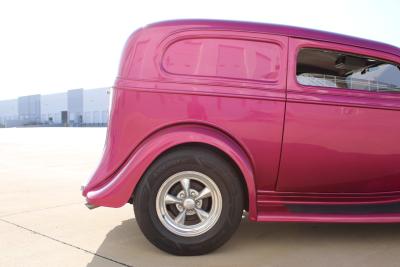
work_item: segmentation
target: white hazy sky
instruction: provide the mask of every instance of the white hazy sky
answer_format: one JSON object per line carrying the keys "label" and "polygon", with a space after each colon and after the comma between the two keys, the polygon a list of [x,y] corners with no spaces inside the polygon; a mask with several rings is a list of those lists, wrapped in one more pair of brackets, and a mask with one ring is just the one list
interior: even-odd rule
{"label": "white hazy sky", "polygon": [[83,0],[47,1],[41,0],[29,1],[13,0],[0,2],[0,99],[15,98],[22,95],[54,93],[76,88],[92,88],[112,85],[116,75],[123,46],[130,33],[139,27],[155,21],[185,18],[208,18],[264,22],[299,26],[341,33],[381,41],[400,47],[400,0],[329,1],[312,0],[290,1],[284,0],[274,1],[262,0],[258,1],[212,0],[183,1],[171,0],[158,1],[148,0],[137,1],[117,0]]}

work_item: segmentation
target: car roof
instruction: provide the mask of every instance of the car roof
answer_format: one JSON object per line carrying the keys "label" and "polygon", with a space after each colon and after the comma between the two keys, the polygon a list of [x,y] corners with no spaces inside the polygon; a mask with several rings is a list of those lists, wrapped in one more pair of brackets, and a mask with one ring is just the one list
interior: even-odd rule
{"label": "car roof", "polygon": [[220,28],[232,30],[237,30],[257,32],[281,35],[285,36],[309,39],[336,43],[355,46],[384,52],[400,56],[400,48],[395,46],[371,40],[323,31],[291,26],[274,24],[236,21],[217,20],[195,19],[185,19],[183,20],[174,20],[158,22],[146,26],[146,28],[170,26],[178,27],[182,27],[182,29],[199,28],[204,29],[211,29]]}

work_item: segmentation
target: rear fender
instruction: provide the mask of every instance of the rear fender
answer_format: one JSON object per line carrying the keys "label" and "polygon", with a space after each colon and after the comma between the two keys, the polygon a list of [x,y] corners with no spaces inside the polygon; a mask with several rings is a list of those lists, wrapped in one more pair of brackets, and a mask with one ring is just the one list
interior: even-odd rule
{"label": "rear fender", "polygon": [[202,143],[213,146],[221,151],[231,158],[236,164],[242,174],[248,189],[249,217],[252,221],[256,219],[256,200],[254,176],[250,159],[240,145],[227,135],[220,131],[211,127],[195,125],[179,125],[165,128],[153,134],[140,144],[120,169],[101,186],[88,192],[87,199],[90,204],[100,206],[119,207],[127,203],[144,173],[154,160],[167,150],[176,146],[189,143]]}

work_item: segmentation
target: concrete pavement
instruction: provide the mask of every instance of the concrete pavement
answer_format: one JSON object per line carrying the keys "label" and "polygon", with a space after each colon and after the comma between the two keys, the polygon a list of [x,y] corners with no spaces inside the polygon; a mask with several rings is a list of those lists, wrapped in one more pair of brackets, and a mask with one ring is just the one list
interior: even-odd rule
{"label": "concrete pavement", "polygon": [[89,176],[94,169],[101,155],[105,134],[105,128],[28,128],[24,129],[0,129],[0,266],[183,266],[370,266],[399,266],[400,258],[400,224],[384,225],[333,224],[257,223],[251,223],[244,220],[235,236],[222,248],[208,255],[195,257],[178,257],[167,254],[152,246],[142,235],[135,221],[131,205],[126,205],[120,209],[100,208],[90,211],[83,205],[84,201],[79,190],[82,181]]}

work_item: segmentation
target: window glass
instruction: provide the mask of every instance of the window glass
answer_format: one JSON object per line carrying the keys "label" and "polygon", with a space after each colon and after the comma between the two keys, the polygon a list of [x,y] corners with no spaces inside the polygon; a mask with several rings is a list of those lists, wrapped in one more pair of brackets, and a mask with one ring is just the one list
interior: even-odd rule
{"label": "window glass", "polygon": [[303,85],[312,86],[319,86],[337,88],[363,90],[375,92],[395,92],[400,93],[400,66],[392,63],[377,59],[358,55],[325,50],[307,48],[302,50],[298,53],[296,74],[298,82]]}
{"label": "window glass", "polygon": [[281,47],[277,44],[255,41],[232,39],[202,38],[196,39],[187,39],[175,42],[168,48],[163,57],[163,66],[166,71],[173,74],[196,76],[202,76],[267,81],[276,81],[280,70],[281,52]]}

